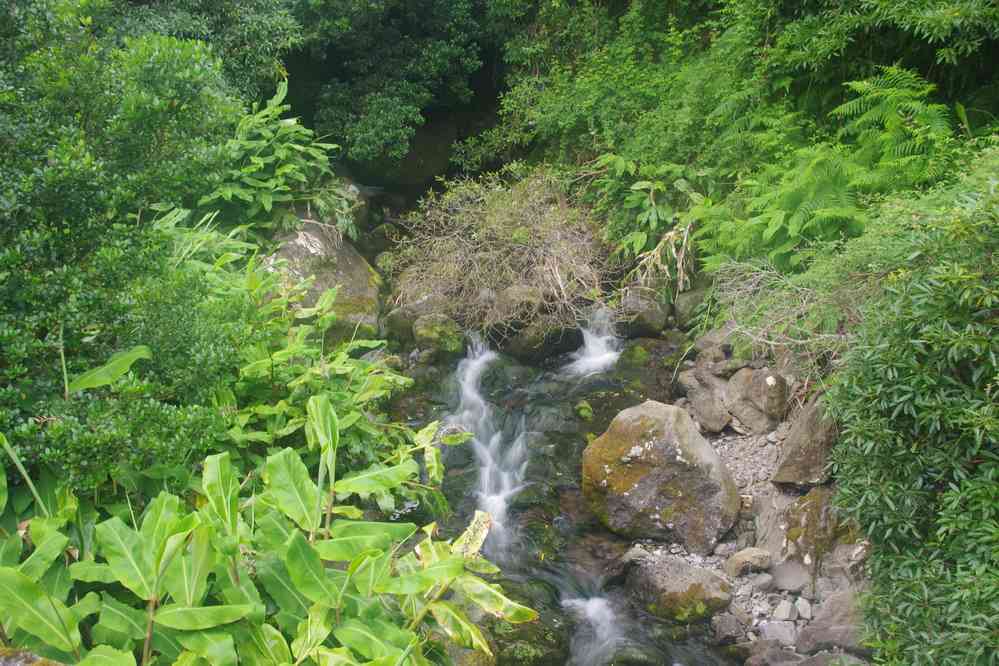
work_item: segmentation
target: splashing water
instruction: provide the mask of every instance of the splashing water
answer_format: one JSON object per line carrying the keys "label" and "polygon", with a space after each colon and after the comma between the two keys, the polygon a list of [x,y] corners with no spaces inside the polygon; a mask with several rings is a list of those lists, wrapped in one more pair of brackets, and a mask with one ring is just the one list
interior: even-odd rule
{"label": "splashing water", "polygon": [[609,311],[602,309],[596,311],[591,318],[590,325],[582,330],[583,340],[583,346],[571,355],[572,361],[561,370],[565,374],[580,376],[587,376],[607,371],[616,363],[621,354],[621,340],[614,335],[612,318]]}
{"label": "splashing water", "polygon": [[612,658],[625,637],[624,632],[625,626],[606,597],[564,599],[561,604],[576,617],[579,626],[572,638],[569,666],[594,666],[606,663]]}

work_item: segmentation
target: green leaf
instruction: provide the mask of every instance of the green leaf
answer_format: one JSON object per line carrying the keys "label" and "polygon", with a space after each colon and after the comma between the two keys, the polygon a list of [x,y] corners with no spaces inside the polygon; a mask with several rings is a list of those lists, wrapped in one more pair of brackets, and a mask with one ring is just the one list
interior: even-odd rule
{"label": "green leaf", "polygon": [[336,520],[330,526],[330,538],[316,542],[314,546],[321,559],[331,561],[350,561],[359,554],[370,549],[387,550],[397,542],[405,541],[417,531],[416,524]]}
{"label": "green leaf", "polygon": [[107,584],[116,582],[117,578],[114,572],[109,565],[92,561],[86,560],[73,563],[68,568],[71,578],[84,582],[93,583],[103,583]]}
{"label": "green leaf", "polygon": [[141,345],[127,351],[114,354],[105,365],[91,370],[74,379],[69,385],[69,391],[73,392],[110,385],[129,371],[131,367],[136,361],[143,359],[152,360],[152,353],[148,347]]}
{"label": "green leaf", "polygon": [[442,483],[445,471],[440,450],[434,447],[431,447],[424,450],[424,462],[427,472],[427,483],[431,485],[437,486]]}
{"label": "green leaf", "polygon": [[265,465],[264,480],[279,509],[304,530],[313,531],[319,527],[319,497],[316,485],[309,476],[308,470],[296,451],[290,448],[286,448],[281,451],[268,457]]}
{"label": "green leaf", "polygon": [[457,578],[454,583],[454,588],[485,611],[512,623],[521,623],[536,620],[538,615],[536,611],[516,603],[506,597],[499,586],[490,584],[477,577],[469,575],[464,575]]}
{"label": "green leaf", "polygon": [[228,534],[233,535],[238,534],[238,499],[240,484],[231,463],[230,454],[228,452],[205,457],[202,484],[203,492],[208,502],[208,513],[223,525]]}
{"label": "green leaf", "polygon": [[306,430],[310,443],[318,444],[320,450],[336,450],[339,445],[339,427],[337,415],[331,404],[328,396],[324,394],[310,396],[306,407],[308,418]]}
{"label": "green leaf", "polygon": [[198,632],[186,632],[178,635],[178,640],[185,649],[190,651],[214,666],[234,666],[238,663],[234,640],[231,635],[218,631],[212,632],[200,631]]}
{"label": "green leaf", "polygon": [[406,481],[411,479],[419,474],[419,467],[415,460],[409,459],[398,465],[389,467],[376,464],[363,471],[346,476],[335,483],[335,489],[338,494],[356,494],[365,499],[372,494],[384,493],[400,486]]}
{"label": "green leaf", "polygon": [[329,648],[321,647],[317,649],[313,658],[319,666],[362,666],[361,662],[357,661],[349,650],[345,648]]}
{"label": "green leaf", "polygon": [[39,584],[15,569],[8,567],[0,567],[0,609],[5,617],[13,619],[17,626],[24,631],[40,639],[49,645],[63,652],[73,652],[79,649],[81,641],[77,618],[61,601],[48,596]]}
{"label": "green leaf", "polygon": [[375,623],[365,623],[353,618],[345,621],[333,631],[335,637],[343,645],[369,659],[400,656],[402,650],[394,645],[385,641],[382,637],[383,633]]}
{"label": "green leaf", "polygon": [[5,466],[0,463],[0,514],[4,513],[8,499],[8,489]]}
{"label": "green leaf", "polygon": [[35,549],[29,557],[18,567],[19,571],[33,581],[38,582],[48,569],[55,559],[63,553],[69,540],[66,536],[58,532],[47,532],[45,540],[40,543],[36,543]]}
{"label": "green leaf", "polygon": [[240,642],[240,659],[248,664],[263,664],[276,666],[292,663],[292,656],[286,640],[278,629],[268,624],[254,626],[248,634],[246,639]]}
{"label": "green leaf", "polygon": [[319,555],[301,532],[296,532],[289,542],[286,555],[286,563],[289,574],[297,589],[311,601],[319,603],[332,604],[338,596],[340,587],[329,577],[333,572],[328,572],[323,565]]}
{"label": "green leaf", "polygon": [[112,569],[118,581],[142,599],[147,601],[155,596],[153,566],[138,534],[127,526],[120,518],[115,517],[96,525],[96,534],[98,547]]}
{"label": "green leaf", "polygon": [[108,632],[118,635],[125,639],[140,640],[145,636],[145,630],[146,616],[144,612],[126,605],[116,600],[108,594],[103,594],[102,599],[102,605],[98,624],[95,628],[96,635],[102,635]]}
{"label": "green leaf", "polygon": [[190,607],[179,604],[168,604],[157,610],[153,620],[158,624],[169,628],[187,631],[192,631],[208,629],[240,620],[252,611],[252,606],[247,604],[214,606]]}
{"label": "green leaf", "polygon": [[480,651],[491,656],[492,652],[485,638],[478,627],[470,621],[466,615],[454,604],[444,601],[437,601],[429,604],[429,610],[438,624],[451,639],[460,645]]}
{"label": "green leaf", "polygon": [[289,618],[295,618],[292,627],[292,631],[307,614],[310,601],[297,587],[291,577],[283,561],[274,557],[257,560],[257,576],[270,597],[274,599],[281,611]]}
{"label": "green leaf", "polygon": [[135,656],[130,652],[119,650],[107,645],[99,645],[90,651],[84,659],[79,662],[78,666],[136,666]]}
{"label": "green leaf", "polygon": [[325,606],[318,604],[311,607],[307,617],[299,626],[297,634],[291,645],[291,649],[294,656],[299,662],[310,656],[325,641],[332,631],[332,612]]}
{"label": "green leaf", "polygon": [[164,576],[164,586],[174,600],[189,606],[199,605],[207,592],[207,577],[215,563],[216,556],[211,544],[213,529],[208,525],[202,525],[194,530],[188,551],[173,558]]}
{"label": "green leaf", "polygon": [[384,593],[405,595],[422,593],[439,584],[446,585],[464,573],[463,557],[452,557],[431,564],[420,570],[400,576],[394,577],[382,581],[374,587],[377,592]]}
{"label": "green leaf", "polygon": [[475,558],[479,553],[492,526],[492,517],[486,512],[476,510],[469,527],[453,542],[451,549],[453,553],[467,559]]}
{"label": "green leaf", "polygon": [[0,566],[17,568],[23,548],[23,541],[20,535],[15,532],[5,539],[0,540]]}

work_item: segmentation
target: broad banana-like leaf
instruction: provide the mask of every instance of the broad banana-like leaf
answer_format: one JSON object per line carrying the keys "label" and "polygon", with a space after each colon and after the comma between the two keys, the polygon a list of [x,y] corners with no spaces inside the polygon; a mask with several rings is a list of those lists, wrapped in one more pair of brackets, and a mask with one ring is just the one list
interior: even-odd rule
{"label": "broad banana-like leaf", "polygon": [[78,666],[136,666],[135,656],[130,652],[119,650],[107,645],[99,645],[90,651],[84,659],[79,662]]}
{"label": "broad banana-like leaf", "polygon": [[198,631],[196,632],[185,632],[178,634],[178,640],[184,648],[204,660],[212,666],[237,666],[237,657],[233,637],[223,631]]}
{"label": "broad banana-like leaf", "polygon": [[158,609],[153,619],[155,623],[169,628],[185,631],[195,631],[209,629],[240,620],[253,610],[252,606],[247,604],[232,605],[189,607],[178,604],[168,604]]}
{"label": "broad banana-like leaf", "polygon": [[33,581],[38,582],[56,558],[60,556],[64,551],[69,539],[61,533],[48,531],[43,542],[37,543],[33,552],[17,569]]}
{"label": "broad banana-like leaf", "polygon": [[399,657],[403,650],[385,639],[384,627],[379,623],[367,623],[356,619],[352,618],[345,621],[333,630],[335,637],[341,644],[368,659],[376,659],[386,657]]}
{"label": "broad banana-like leaf", "polygon": [[207,590],[207,577],[215,564],[215,551],[211,546],[212,530],[211,525],[201,525],[194,530],[187,552],[180,553],[172,559],[164,578],[164,586],[174,601],[189,606],[197,606],[203,600]]}
{"label": "broad banana-like leaf", "polygon": [[126,647],[130,641],[136,641],[144,638],[146,627],[146,616],[144,612],[121,603],[116,600],[108,594],[104,594],[98,623],[94,628],[94,639],[103,642],[111,642],[117,647]]}
{"label": "broad banana-like leaf", "polygon": [[205,458],[202,482],[203,492],[208,502],[208,513],[221,524],[229,535],[236,535],[238,531],[238,499],[240,484],[231,463],[230,454],[226,452]]}
{"label": "broad banana-like leaf", "polygon": [[[143,545],[148,549],[156,549],[164,547],[169,536],[174,533],[174,526],[180,515],[180,497],[162,491],[149,503],[143,515],[139,532]],[[151,560],[156,562],[160,553],[153,550]]]}
{"label": "broad banana-like leaf", "polygon": [[417,526],[410,523],[396,523],[337,520],[330,525],[329,539],[317,541],[314,546],[321,559],[331,561],[349,561],[362,552],[373,549],[388,550],[394,543],[404,541],[417,531]]}
{"label": "broad banana-like leaf", "polygon": [[321,451],[337,450],[339,443],[339,428],[338,417],[327,395],[322,394],[310,396],[306,408],[308,417],[306,431],[309,436],[310,445],[318,445]]}
{"label": "broad banana-like leaf", "polygon": [[430,447],[424,450],[424,462],[427,472],[428,483],[432,485],[439,485],[443,480],[445,471],[440,450],[435,447]]}
{"label": "broad banana-like leaf", "polygon": [[260,624],[253,627],[242,636],[239,641],[239,653],[240,661],[251,666],[279,666],[283,664],[289,664],[293,662],[292,656],[286,640],[279,630],[268,624]]}
{"label": "broad banana-like leaf", "polygon": [[492,526],[492,518],[490,514],[476,510],[473,519],[468,527],[452,544],[451,548],[453,553],[462,557],[470,559],[475,558],[479,553]]}
{"label": "broad banana-like leaf", "polygon": [[434,421],[424,427],[414,435],[414,444],[419,447],[430,447],[433,443],[438,431],[440,427],[440,421]]}
{"label": "broad banana-like leaf", "polygon": [[298,662],[312,656],[314,652],[328,637],[332,630],[332,613],[326,605],[316,604],[309,609],[308,617],[299,625],[297,634],[291,645],[292,652]]}
{"label": "broad banana-like leaf", "polygon": [[356,571],[352,578],[355,587],[362,596],[369,597],[374,593],[375,588],[390,576],[392,560],[389,554],[385,553],[379,556],[365,558]]}
{"label": "broad banana-like leaf", "polygon": [[520,605],[506,597],[499,586],[493,585],[477,577],[467,574],[457,578],[452,586],[468,599],[490,614],[512,623],[521,623],[535,620],[538,616],[537,612],[527,607]]}
{"label": "broad banana-like leaf", "polygon": [[446,601],[437,601],[429,604],[429,610],[439,625],[449,637],[459,645],[481,651],[491,656],[492,652],[480,629],[455,605]]}
{"label": "broad banana-like leaf", "polygon": [[[289,542],[285,560],[289,574],[297,589],[311,601],[328,605],[332,605],[339,594],[343,581],[335,582],[332,578],[334,572],[326,569],[323,565],[319,555],[313,547],[307,541],[302,532],[296,531]],[[336,572],[341,578],[345,575],[341,572]]]}
{"label": "broad banana-like leaf", "polygon": [[39,584],[14,568],[8,567],[0,567],[0,610],[4,617],[12,618],[20,629],[38,638],[50,646],[64,652],[73,652],[81,647],[81,637],[76,616],[59,600],[50,597]]}
{"label": "broad banana-like leaf", "polygon": [[152,359],[152,353],[148,347],[141,345],[126,351],[114,354],[106,364],[82,374],[69,383],[69,391],[73,392],[110,385],[127,373],[135,362],[141,359]]}
{"label": "broad banana-like leaf", "polygon": [[266,606],[254,580],[245,564],[241,563],[237,564],[235,570],[235,580],[233,579],[231,565],[219,563],[215,569],[215,592],[220,595],[222,602],[229,605],[249,605],[253,608],[247,616],[248,623],[263,623],[266,613]]}
{"label": "broad banana-like leaf", "polygon": [[362,666],[361,662],[358,662],[348,648],[329,648],[321,647],[316,650],[313,658],[319,666]]}
{"label": "broad banana-like leaf", "polygon": [[102,605],[101,597],[95,592],[91,592],[86,595],[69,609],[79,621],[96,614],[100,612]]}
{"label": "broad banana-like leaf", "polygon": [[318,528],[320,519],[318,490],[315,483],[310,477],[307,469],[296,451],[290,448],[286,448],[267,458],[264,473],[264,480],[279,509],[304,530],[313,531]]}
{"label": "broad banana-like leaf", "polygon": [[463,558],[453,557],[448,559],[433,563],[420,570],[400,576],[390,578],[383,580],[373,588],[376,592],[403,595],[420,594],[439,584],[448,584],[464,573]]}
{"label": "broad banana-like leaf", "polygon": [[356,494],[363,499],[367,499],[371,495],[390,491],[402,485],[405,481],[410,480],[419,474],[419,466],[414,459],[408,459],[398,465],[389,467],[379,464],[375,464],[365,470],[348,475],[337,481],[334,486],[337,493],[343,495]]}
{"label": "broad banana-like leaf", "polygon": [[[2,514],[5,510],[8,498],[8,489],[5,466],[0,462],[0,514]],[[4,437],[1,434],[0,437]]]}
{"label": "broad banana-like leaf", "polygon": [[19,562],[23,547],[23,541],[20,534],[14,533],[4,539],[0,539],[0,566],[4,566],[17,567]]}
{"label": "broad banana-like leaf", "polygon": [[155,596],[154,583],[155,572],[153,563],[138,533],[126,526],[120,518],[114,517],[95,526],[98,546],[118,580],[122,584],[142,599],[147,601]]}
{"label": "broad banana-like leaf", "polygon": [[68,570],[72,579],[91,583],[103,583],[108,584],[116,582],[117,578],[114,572],[109,565],[88,560],[84,560],[69,565]]}
{"label": "broad banana-like leaf", "polygon": [[300,621],[305,620],[311,602],[297,587],[291,577],[283,561],[275,557],[269,557],[257,561],[257,577],[270,597],[278,604],[279,612],[275,618],[286,632],[293,633],[296,629]]}

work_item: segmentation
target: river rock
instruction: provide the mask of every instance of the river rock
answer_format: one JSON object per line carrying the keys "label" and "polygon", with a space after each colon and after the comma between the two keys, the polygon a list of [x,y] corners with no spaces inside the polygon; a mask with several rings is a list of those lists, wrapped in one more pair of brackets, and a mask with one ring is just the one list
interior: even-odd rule
{"label": "river rock", "polygon": [[868,662],[849,654],[834,652],[822,652],[807,658],[800,662],[800,666],[866,666]]}
{"label": "river rock", "polygon": [[734,554],[725,562],[724,567],[725,572],[730,576],[734,578],[752,572],[765,571],[770,567],[771,561],[771,556],[769,552],[763,549],[754,547],[750,547],[742,550]]}
{"label": "river rock", "polygon": [[712,630],[714,634],[715,642],[720,645],[726,645],[734,643],[742,639],[744,635],[744,628],[742,624],[732,613],[723,613],[712,617],[711,622]]}
{"label": "river rock", "polygon": [[707,554],[735,522],[740,508],[740,498],[730,474],[711,446],[698,432],[690,416],[681,408],[653,401],[624,410],[615,417],[607,431],[588,445],[583,454],[583,490],[594,513],[607,528],[625,537],[658,539],[683,543],[692,553]]}
{"label": "river rock", "polygon": [[760,640],[748,647],[752,655],[745,662],[745,666],[789,666],[793,664],[800,664],[804,661],[804,657],[784,647],[781,642],[774,640]]}
{"label": "river rock", "polygon": [[724,396],[724,405],[730,414],[754,434],[765,434],[771,431],[778,425],[786,408],[788,393],[787,382],[782,376],[766,368],[759,369],[743,368],[734,374],[729,380]]}
{"label": "river rock", "polygon": [[621,322],[618,327],[620,334],[625,338],[657,337],[669,325],[670,311],[669,306],[661,304],[654,289],[634,285],[622,289],[620,309],[621,313]]}
{"label": "river rock", "polygon": [[822,650],[832,650],[839,649],[864,656],[870,654],[869,650],[861,645],[862,627],[862,614],[858,605],[855,591],[849,588],[829,595],[818,607],[813,619],[802,631],[797,644],[798,651],[807,654],[812,654]]}
{"label": "river rock", "polygon": [[418,348],[432,350],[437,358],[442,359],[463,355],[465,344],[465,336],[459,325],[451,318],[442,314],[429,314],[417,318],[413,323],[413,337]]}
{"label": "river rock", "polygon": [[678,326],[684,329],[689,329],[693,324],[697,309],[704,301],[707,297],[708,291],[708,287],[698,287],[681,293],[677,295],[674,301],[674,309],[676,321]]}
{"label": "river rock", "polygon": [[501,341],[499,345],[501,351],[524,363],[533,364],[539,363],[550,357],[577,349],[582,343],[582,334],[578,329],[566,330],[551,330],[538,320],[535,320],[521,330]]}
{"label": "river rock", "polygon": [[682,371],[677,378],[680,387],[687,399],[687,403],[694,417],[706,432],[715,433],[721,432],[731,421],[731,415],[725,405],[725,396],[727,385],[725,381],[712,375],[701,368]]}
{"label": "river rock", "polygon": [[827,468],[828,456],[837,438],[837,427],[835,422],[824,414],[822,405],[815,396],[797,415],[783,444],[782,456],[772,480],[776,484],[785,484],[805,488],[824,484],[830,479]]}
{"label": "river rock", "polygon": [[761,622],[758,628],[761,638],[765,640],[772,640],[777,642],[782,645],[789,646],[794,645],[797,635],[797,629],[795,623],[790,621],[773,620]]}
{"label": "river rock", "polygon": [[312,276],[316,277],[299,306],[306,308],[313,307],[326,290],[337,287],[337,295],[334,305],[337,318],[327,335],[332,342],[348,339],[356,333],[359,338],[377,338],[378,330],[380,276],[345,238],[336,242],[318,226],[306,223],[302,229],[279,239],[281,246],[277,253],[268,258],[264,264],[273,270],[279,270],[297,282]]}
{"label": "river rock", "polygon": [[701,620],[727,608],[731,601],[731,587],[725,579],[713,571],[692,565],[682,558],[660,552],[639,558],[628,573],[627,584],[632,593],[640,600],[647,611],[656,616],[674,621],[689,622]]}

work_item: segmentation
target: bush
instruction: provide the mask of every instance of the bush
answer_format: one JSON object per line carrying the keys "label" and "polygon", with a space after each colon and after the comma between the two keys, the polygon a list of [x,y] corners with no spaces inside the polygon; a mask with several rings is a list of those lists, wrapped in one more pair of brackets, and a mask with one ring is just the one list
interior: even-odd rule
{"label": "bush", "polygon": [[872,589],[866,603],[872,643],[887,664],[992,664],[999,647],[999,614],[994,603],[999,594],[999,450],[999,254],[999,183],[988,169],[975,187],[962,186],[949,209],[915,226],[907,265],[896,266],[885,278],[885,293],[866,308],[867,316],[827,399],[841,425],[842,437],[833,454],[833,468],[839,483],[838,502],[875,546],[871,561]]}

